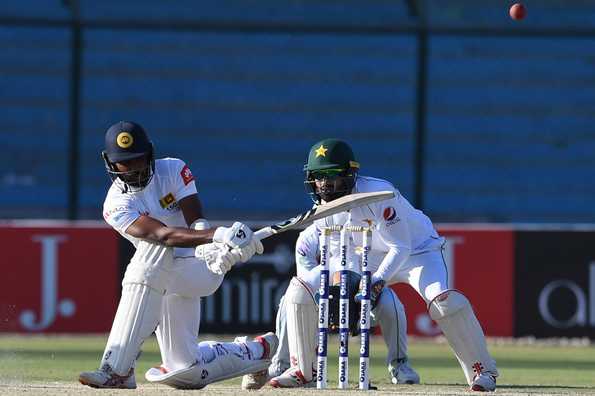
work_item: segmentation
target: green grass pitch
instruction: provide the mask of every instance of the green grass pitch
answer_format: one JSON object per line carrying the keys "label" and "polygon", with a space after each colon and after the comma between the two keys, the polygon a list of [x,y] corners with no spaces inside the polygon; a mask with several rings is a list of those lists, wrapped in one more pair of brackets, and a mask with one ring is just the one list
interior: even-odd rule
{"label": "green grass pitch", "polygon": [[[77,376],[80,371],[96,369],[105,344],[106,336],[0,336],[0,394],[26,394],[57,395],[94,394],[99,392],[78,384]],[[595,345],[549,345],[545,343],[532,344],[520,342],[490,342],[489,347],[498,364],[500,375],[497,394],[595,394]],[[391,385],[385,362],[385,348],[381,338],[373,338],[372,351],[371,380],[380,389],[374,394],[470,394],[461,370],[448,345],[443,342],[411,340],[409,355],[413,366],[421,375],[422,385]],[[180,392],[166,387],[146,383],[143,374],[146,369],[160,362],[160,358],[155,338],[150,338],[143,347],[143,353],[137,367],[138,393],[149,395]],[[209,393],[222,394],[240,394],[239,378],[208,386]],[[329,351],[329,393],[340,392],[333,389],[337,382],[337,359],[336,349]],[[350,378],[355,388],[357,376],[357,339],[351,343]],[[287,395],[297,393],[313,393],[317,390],[275,390],[264,388],[260,393],[283,392]],[[120,394],[131,391],[108,390],[102,394]],[[337,340],[333,338],[329,345],[336,348]],[[183,394],[202,393],[206,391],[187,391]],[[358,391],[341,391],[341,393],[362,393]]]}

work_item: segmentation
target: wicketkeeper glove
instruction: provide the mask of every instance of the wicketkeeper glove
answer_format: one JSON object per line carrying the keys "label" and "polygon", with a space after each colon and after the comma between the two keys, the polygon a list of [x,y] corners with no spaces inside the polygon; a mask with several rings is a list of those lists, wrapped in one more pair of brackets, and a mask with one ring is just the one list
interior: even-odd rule
{"label": "wicketkeeper glove", "polygon": [[[370,288],[370,296],[371,308],[374,309],[377,303],[378,298],[382,292],[384,288],[385,284],[384,280],[380,279],[372,284]],[[362,288],[363,284],[360,280],[359,292],[355,295],[354,300],[359,304],[363,298]]]}

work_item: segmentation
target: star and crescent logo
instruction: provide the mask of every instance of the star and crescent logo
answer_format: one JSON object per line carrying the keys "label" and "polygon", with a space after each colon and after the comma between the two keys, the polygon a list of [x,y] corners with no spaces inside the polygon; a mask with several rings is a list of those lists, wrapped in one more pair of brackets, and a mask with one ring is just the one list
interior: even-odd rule
{"label": "star and crescent logo", "polygon": [[320,144],[322,145],[317,149],[315,150],[316,154],[316,158],[321,157],[321,156],[324,157],[326,156],[326,152],[329,150],[323,146],[325,145]]}
{"label": "star and crescent logo", "polygon": [[116,142],[118,146],[125,149],[130,147],[133,143],[134,140],[131,134],[128,132],[122,131],[124,132],[119,133],[116,139]]}

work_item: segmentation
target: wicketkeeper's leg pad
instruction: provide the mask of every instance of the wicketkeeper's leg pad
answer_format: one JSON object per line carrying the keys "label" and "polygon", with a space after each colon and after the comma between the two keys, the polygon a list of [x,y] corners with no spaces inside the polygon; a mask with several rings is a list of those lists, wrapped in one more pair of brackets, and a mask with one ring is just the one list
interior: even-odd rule
{"label": "wicketkeeper's leg pad", "polygon": [[285,296],[285,300],[287,316],[287,334],[289,342],[289,349],[291,365],[299,368],[306,382],[313,380],[313,372],[315,369],[315,365],[317,342],[317,309],[313,295],[309,288],[301,281],[295,277],[291,281]]}
{"label": "wicketkeeper's leg pad", "polygon": [[488,352],[484,334],[480,325],[467,298],[461,293],[455,290],[448,290],[437,296],[430,304],[429,311],[431,318],[437,322],[454,352],[464,372],[467,381],[470,386],[475,376],[485,372],[497,378],[498,374],[495,362]]}

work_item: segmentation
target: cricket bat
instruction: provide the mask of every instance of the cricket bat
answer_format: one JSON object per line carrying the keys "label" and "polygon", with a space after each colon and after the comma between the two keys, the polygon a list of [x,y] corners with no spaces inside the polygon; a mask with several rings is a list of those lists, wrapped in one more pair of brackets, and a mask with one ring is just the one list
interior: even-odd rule
{"label": "cricket bat", "polygon": [[315,207],[292,218],[261,229],[255,232],[254,235],[261,240],[282,232],[300,227],[304,227],[319,219],[326,217],[361,206],[393,198],[395,195],[393,191],[377,191],[379,192],[360,193],[356,193],[344,196],[327,203],[322,204]]}

